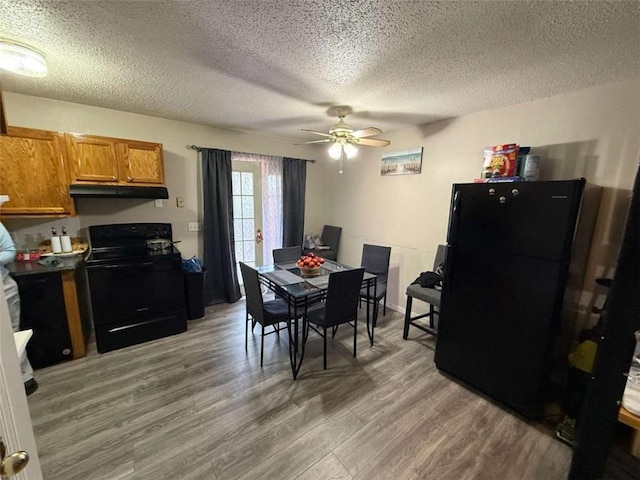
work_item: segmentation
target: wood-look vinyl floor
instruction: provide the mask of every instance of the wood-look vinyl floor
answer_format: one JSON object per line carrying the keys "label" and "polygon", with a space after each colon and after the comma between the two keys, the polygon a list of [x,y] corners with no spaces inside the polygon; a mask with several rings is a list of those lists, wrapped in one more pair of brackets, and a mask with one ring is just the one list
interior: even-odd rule
{"label": "wood-look vinyl floor", "polygon": [[244,348],[244,302],[207,308],[206,319],[190,321],[187,333],[100,355],[92,344],[86,358],[35,371],[40,388],[28,398],[44,476],[46,480],[273,479],[494,479],[566,479],[571,457],[569,447],[439,373],[433,364],[434,338],[413,328],[407,341],[402,340],[403,317],[392,310],[379,320],[374,347],[368,345],[362,309],[357,358],[352,358],[352,330],[344,325],[329,343],[328,370],[322,371],[322,340],[311,331],[299,379],[293,382],[289,364],[286,332],[265,337],[265,367],[259,368],[260,326],[250,335],[248,352]]}

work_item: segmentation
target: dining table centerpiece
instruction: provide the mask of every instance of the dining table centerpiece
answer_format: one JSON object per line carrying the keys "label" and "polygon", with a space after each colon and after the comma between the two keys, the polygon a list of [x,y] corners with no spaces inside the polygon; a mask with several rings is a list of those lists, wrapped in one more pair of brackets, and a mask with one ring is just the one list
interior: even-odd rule
{"label": "dining table centerpiece", "polygon": [[323,265],[325,261],[323,258],[311,252],[301,256],[296,263],[298,267],[303,275],[309,275],[309,276],[318,274]]}

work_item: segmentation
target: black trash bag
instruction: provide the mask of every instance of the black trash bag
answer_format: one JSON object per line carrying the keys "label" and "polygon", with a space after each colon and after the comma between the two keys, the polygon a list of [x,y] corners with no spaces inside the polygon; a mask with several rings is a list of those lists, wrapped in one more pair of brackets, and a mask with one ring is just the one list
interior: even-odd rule
{"label": "black trash bag", "polygon": [[194,256],[194,257],[185,260],[184,258],[182,261],[182,267],[185,272],[192,273],[198,273],[204,271],[204,266],[202,261],[198,258]]}

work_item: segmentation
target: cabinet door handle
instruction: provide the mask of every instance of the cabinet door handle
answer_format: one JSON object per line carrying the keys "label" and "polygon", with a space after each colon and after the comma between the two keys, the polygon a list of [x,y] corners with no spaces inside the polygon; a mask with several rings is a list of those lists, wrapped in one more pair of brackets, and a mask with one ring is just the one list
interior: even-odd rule
{"label": "cabinet door handle", "polygon": [[117,177],[116,176],[112,176],[111,179],[112,181],[116,181],[117,179]]}
{"label": "cabinet door handle", "polygon": [[131,182],[133,180],[132,177],[128,176],[127,179],[128,182]]}

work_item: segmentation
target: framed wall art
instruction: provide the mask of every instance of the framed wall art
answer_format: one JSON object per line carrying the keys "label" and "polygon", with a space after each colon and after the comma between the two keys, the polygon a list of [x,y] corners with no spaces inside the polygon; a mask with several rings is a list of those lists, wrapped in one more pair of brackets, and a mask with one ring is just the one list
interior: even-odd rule
{"label": "framed wall art", "polygon": [[421,174],[423,146],[417,148],[401,151],[392,152],[383,154],[381,161],[381,176]]}

